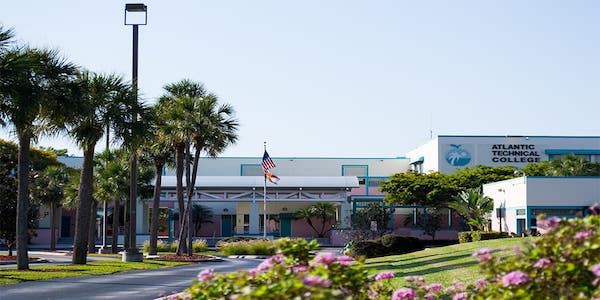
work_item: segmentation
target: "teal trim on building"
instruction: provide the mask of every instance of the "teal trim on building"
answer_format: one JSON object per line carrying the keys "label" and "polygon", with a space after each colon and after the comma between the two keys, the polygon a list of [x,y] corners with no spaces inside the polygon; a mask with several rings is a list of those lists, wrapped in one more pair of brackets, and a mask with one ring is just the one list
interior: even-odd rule
{"label": "teal trim on building", "polygon": [[544,151],[544,153],[550,155],[573,154],[578,155],[596,155],[600,154],[600,150],[598,149],[548,149]]}

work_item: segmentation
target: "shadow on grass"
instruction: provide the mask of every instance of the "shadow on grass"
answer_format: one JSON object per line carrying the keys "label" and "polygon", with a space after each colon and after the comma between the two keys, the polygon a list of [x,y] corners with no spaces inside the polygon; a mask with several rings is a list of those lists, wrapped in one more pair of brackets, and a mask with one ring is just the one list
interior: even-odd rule
{"label": "shadow on grass", "polygon": [[[401,269],[410,269],[420,267],[426,267],[427,265],[453,261],[463,259],[472,256],[469,254],[462,254],[460,255],[446,256],[437,258],[433,258],[415,262],[405,263],[406,260],[400,260],[396,262],[389,262],[389,261],[381,263],[369,263],[365,265],[368,268],[378,270]],[[475,265],[478,264],[477,260],[473,258],[472,262],[465,262],[464,264],[467,266]],[[433,257],[438,255],[430,255]]]}
{"label": "shadow on grass", "polygon": [[419,270],[411,271],[404,271],[400,270],[396,271],[396,277],[417,276],[421,276],[434,273],[455,269],[469,267],[477,265],[476,261],[468,262],[453,264],[446,265],[437,267],[433,267]]}

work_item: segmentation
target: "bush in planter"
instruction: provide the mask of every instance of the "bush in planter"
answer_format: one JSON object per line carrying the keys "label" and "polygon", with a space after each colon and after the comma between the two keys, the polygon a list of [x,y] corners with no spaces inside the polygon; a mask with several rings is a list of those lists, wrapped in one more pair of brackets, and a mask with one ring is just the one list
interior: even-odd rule
{"label": "bush in planter", "polygon": [[249,241],[256,240],[259,238],[250,237],[239,236],[235,237],[227,237],[222,239],[217,242],[215,246],[218,248],[220,248],[224,245],[228,243],[244,241]]}
{"label": "bush in planter", "polygon": [[206,251],[208,249],[208,245],[206,240],[204,239],[195,239],[197,240],[193,240],[192,247],[192,249],[193,253],[197,253]]}
{"label": "bush in planter", "polygon": [[219,251],[227,255],[272,255],[276,252],[275,243],[277,242],[270,240],[254,239],[249,241],[243,241],[224,243],[220,246]]}

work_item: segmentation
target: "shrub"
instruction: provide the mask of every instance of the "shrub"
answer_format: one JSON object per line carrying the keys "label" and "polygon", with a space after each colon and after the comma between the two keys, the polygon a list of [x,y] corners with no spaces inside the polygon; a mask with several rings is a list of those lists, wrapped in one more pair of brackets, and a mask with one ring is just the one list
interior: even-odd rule
{"label": "shrub", "polygon": [[204,239],[197,239],[193,241],[192,246],[193,253],[197,253],[205,251],[208,249],[208,245],[206,240]]}
{"label": "shrub", "polygon": [[353,244],[352,247],[352,254],[355,256],[364,256],[368,258],[384,256],[407,253],[423,249],[422,243],[417,238],[413,237],[404,236],[393,234],[389,234],[375,240],[360,241]]}
{"label": "shrub", "polygon": [[[171,250],[170,245],[162,240],[158,240],[157,243],[157,252],[171,252]],[[149,253],[149,240],[145,240],[143,246],[143,252]]]}
{"label": "shrub", "polygon": [[255,269],[228,274],[217,274],[210,270],[205,270],[198,274],[197,282],[177,297],[181,299],[328,299],[366,299],[375,294],[390,295],[392,290],[389,284],[389,280],[395,274],[383,274],[377,278],[369,277],[363,263],[346,256],[339,257],[331,253],[321,254],[311,259],[310,253],[318,248],[316,241],[296,240],[291,243],[288,239],[278,242],[279,247],[278,254],[264,261]]}
{"label": "shrub", "polygon": [[275,253],[276,249],[275,245],[275,241],[267,240],[254,240],[224,243],[220,246],[219,250],[224,254],[229,255],[271,255]]}
{"label": "shrub", "polygon": [[386,247],[379,242],[375,240],[369,240],[365,241],[359,241],[352,245],[352,253],[354,257],[363,256],[369,258],[385,256],[388,251]]}
{"label": "shrub", "polygon": [[463,231],[458,233],[458,237],[459,243],[463,243],[472,242],[471,233],[471,231]]}
{"label": "shrub", "polygon": [[244,241],[250,241],[258,239],[259,238],[250,237],[238,236],[236,237],[227,237],[222,239],[217,242],[215,246],[218,248],[219,248],[223,247],[221,246],[228,243]]}
{"label": "shrub", "polygon": [[459,243],[463,243],[475,241],[495,239],[508,237],[508,232],[485,231],[464,231],[458,233],[458,237]]}

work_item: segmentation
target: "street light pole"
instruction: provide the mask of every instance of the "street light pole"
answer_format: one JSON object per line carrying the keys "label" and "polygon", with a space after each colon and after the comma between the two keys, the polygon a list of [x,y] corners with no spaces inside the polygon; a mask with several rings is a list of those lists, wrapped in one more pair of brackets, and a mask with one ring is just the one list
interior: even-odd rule
{"label": "street light pole", "polygon": [[[129,248],[125,250],[123,257],[123,261],[143,261],[143,255],[138,252],[136,238],[136,229],[137,183],[137,156],[134,150],[132,154],[130,162],[130,172],[131,176],[130,181],[129,222],[129,239],[128,244]],[[147,6],[138,2],[137,4],[126,4],[125,9],[125,25],[133,25],[133,43],[132,66],[132,90],[134,98],[137,102],[138,96],[138,29],[139,25],[147,25]],[[137,122],[137,112],[132,117],[132,123]]]}

